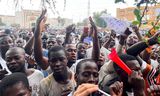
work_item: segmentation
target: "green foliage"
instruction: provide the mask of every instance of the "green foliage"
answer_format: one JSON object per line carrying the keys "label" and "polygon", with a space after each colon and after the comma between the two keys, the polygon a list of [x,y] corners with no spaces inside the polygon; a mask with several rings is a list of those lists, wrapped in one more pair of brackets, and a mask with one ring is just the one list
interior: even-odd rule
{"label": "green foliage", "polygon": [[0,18],[0,26],[5,26],[6,24],[2,22],[2,18]]}
{"label": "green foliage", "polygon": [[15,24],[11,24],[12,27],[20,27],[20,24],[19,24],[13,23]]}
{"label": "green foliage", "polygon": [[159,30],[160,26],[155,26],[154,28],[155,30]]}
{"label": "green foliage", "polygon": [[151,25],[154,26],[154,22],[151,22]]}
{"label": "green foliage", "polygon": [[158,14],[157,19],[160,19],[160,14]]}
{"label": "green foliage", "polygon": [[135,15],[138,22],[141,22],[141,14],[140,9],[135,9],[134,11],[134,15]]}
{"label": "green foliage", "polygon": [[0,22],[0,26],[6,26],[6,24],[2,22]]}
{"label": "green foliage", "polygon": [[125,3],[125,1],[123,0],[115,0],[115,3],[121,3],[119,2]]}
{"label": "green foliage", "polygon": [[57,18],[58,19],[58,23],[62,26],[64,26],[65,22],[65,19],[60,17],[59,15]]}
{"label": "green foliage", "polygon": [[88,22],[88,18],[85,18],[80,25],[87,26],[89,21]]}
{"label": "green foliage", "polygon": [[105,28],[107,26],[104,20],[99,17],[104,13],[106,14],[106,11],[103,11],[99,13],[100,12],[97,12],[93,13],[93,19],[95,20],[95,24],[100,27]]}
{"label": "green foliage", "polygon": [[133,21],[132,24],[135,25],[139,25],[141,23],[138,21]]}

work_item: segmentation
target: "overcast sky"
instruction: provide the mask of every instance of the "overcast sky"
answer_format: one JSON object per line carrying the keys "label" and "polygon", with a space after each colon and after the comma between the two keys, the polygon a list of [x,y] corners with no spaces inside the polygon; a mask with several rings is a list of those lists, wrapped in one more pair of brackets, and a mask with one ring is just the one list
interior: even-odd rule
{"label": "overcast sky", "polygon": [[[56,0],[56,9],[59,12],[61,17],[70,18],[74,20],[74,22],[77,22],[82,20],[87,17],[88,9],[88,0],[66,0],[66,6],[64,11],[64,0]],[[132,5],[134,0],[126,0],[127,2],[126,4],[118,3],[120,4],[115,4],[114,1],[116,0],[90,0],[90,14],[91,16],[93,12],[99,12],[103,10],[107,9],[108,13],[109,13],[113,16],[116,16],[116,8],[123,8],[128,7]],[[14,8],[14,4],[13,0],[1,0],[0,5],[0,14],[7,15],[14,15],[15,10],[18,10],[18,8],[16,9]],[[24,1],[20,3],[19,9],[23,8],[26,9],[34,9],[39,10],[41,9],[41,5],[40,1],[42,0],[32,0],[30,3],[30,0],[23,0]],[[52,13],[51,10],[48,10],[48,16],[51,17],[57,17],[58,15]],[[22,1],[22,0],[20,0],[18,1]]]}

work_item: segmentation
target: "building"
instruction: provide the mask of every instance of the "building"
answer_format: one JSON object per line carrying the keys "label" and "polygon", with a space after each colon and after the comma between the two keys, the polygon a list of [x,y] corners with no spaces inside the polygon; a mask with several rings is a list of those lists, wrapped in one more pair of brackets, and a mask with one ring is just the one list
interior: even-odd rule
{"label": "building", "polygon": [[61,18],[59,21],[59,18],[47,18],[47,22],[45,22],[51,26],[51,27],[56,28],[63,28],[69,25],[73,24],[73,20],[71,19],[65,18]]}
{"label": "building", "polygon": [[35,26],[36,19],[38,18],[41,13],[41,11],[29,10],[21,10],[23,11],[19,11],[15,12],[15,20],[17,21],[14,21],[18,24],[20,24],[21,28],[33,28],[31,27]]}
{"label": "building", "polygon": [[[134,14],[134,11],[135,7],[129,7],[127,8],[122,9],[118,8],[117,9],[117,13],[116,11],[117,18],[121,19],[122,20],[127,20],[132,21],[136,20],[136,18]],[[155,21],[157,16],[160,14],[160,5],[155,5],[157,6],[149,6],[147,10],[147,12],[148,10],[147,15],[144,16],[143,20],[147,20],[151,22],[151,21]],[[143,6],[139,9],[141,9],[141,13],[142,13],[145,7]]]}
{"label": "building", "polygon": [[10,16],[0,15],[0,22],[3,23],[8,26],[12,24],[15,24],[15,16]]}
{"label": "building", "polygon": [[[36,21],[39,16],[41,13],[41,11],[33,10],[23,10],[15,12],[15,16],[0,15],[0,22],[6,24],[7,26],[18,25],[21,27],[19,28],[33,28],[31,27],[35,26]],[[49,24],[53,26],[51,27],[63,26],[61,25],[66,26],[73,23],[73,20],[65,18],[63,18],[63,21],[65,22],[59,22],[57,18],[47,18],[47,22],[45,22]],[[62,23],[64,24],[61,24]]]}

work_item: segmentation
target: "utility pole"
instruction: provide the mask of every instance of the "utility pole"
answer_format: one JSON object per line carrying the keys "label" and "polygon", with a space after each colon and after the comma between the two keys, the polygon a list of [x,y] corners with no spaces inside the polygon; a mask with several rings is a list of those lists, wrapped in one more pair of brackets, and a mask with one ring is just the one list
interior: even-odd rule
{"label": "utility pole", "polygon": [[88,14],[87,14],[89,18],[90,14],[90,0],[88,0]]}

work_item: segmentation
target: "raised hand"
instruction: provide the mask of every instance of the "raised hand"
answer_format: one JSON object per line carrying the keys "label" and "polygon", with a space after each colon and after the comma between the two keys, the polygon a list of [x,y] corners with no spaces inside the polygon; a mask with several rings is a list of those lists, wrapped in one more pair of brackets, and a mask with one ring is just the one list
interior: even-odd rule
{"label": "raised hand", "polygon": [[111,40],[115,40],[116,34],[114,30],[111,30],[110,38]]}
{"label": "raised hand", "polygon": [[41,14],[39,18],[37,19],[36,24],[36,28],[39,29],[40,32],[43,32],[45,29],[45,23],[47,19],[45,16],[45,15],[47,11],[46,9],[43,9]]}
{"label": "raised hand", "polygon": [[91,17],[89,17],[89,20],[91,25],[95,30],[96,28],[96,26]]}
{"label": "raised hand", "polygon": [[123,82],[116,81],[116,82],[112,84],[109,88],[110,88],[110,92],[111,96],[122,96],[123,90]]}
{"label": "raised hand", "polygon": [[73,24],[66,27],[66,33],[70,33],[75,31],[75,24]]}
{"label": "raised hand", "polygon": [[128,29],[130,28],[127,28],[123,35],[120,35],[119,39],[119,43],[122,45],[124,45],[127,38],[132,32]]}
{"label": "raised hand", "polygon": [[87,96],[91,94],[96,91],[98,91],[98,85],[90,84],[84,84],[80,85],[74,93],[73,96]]}

